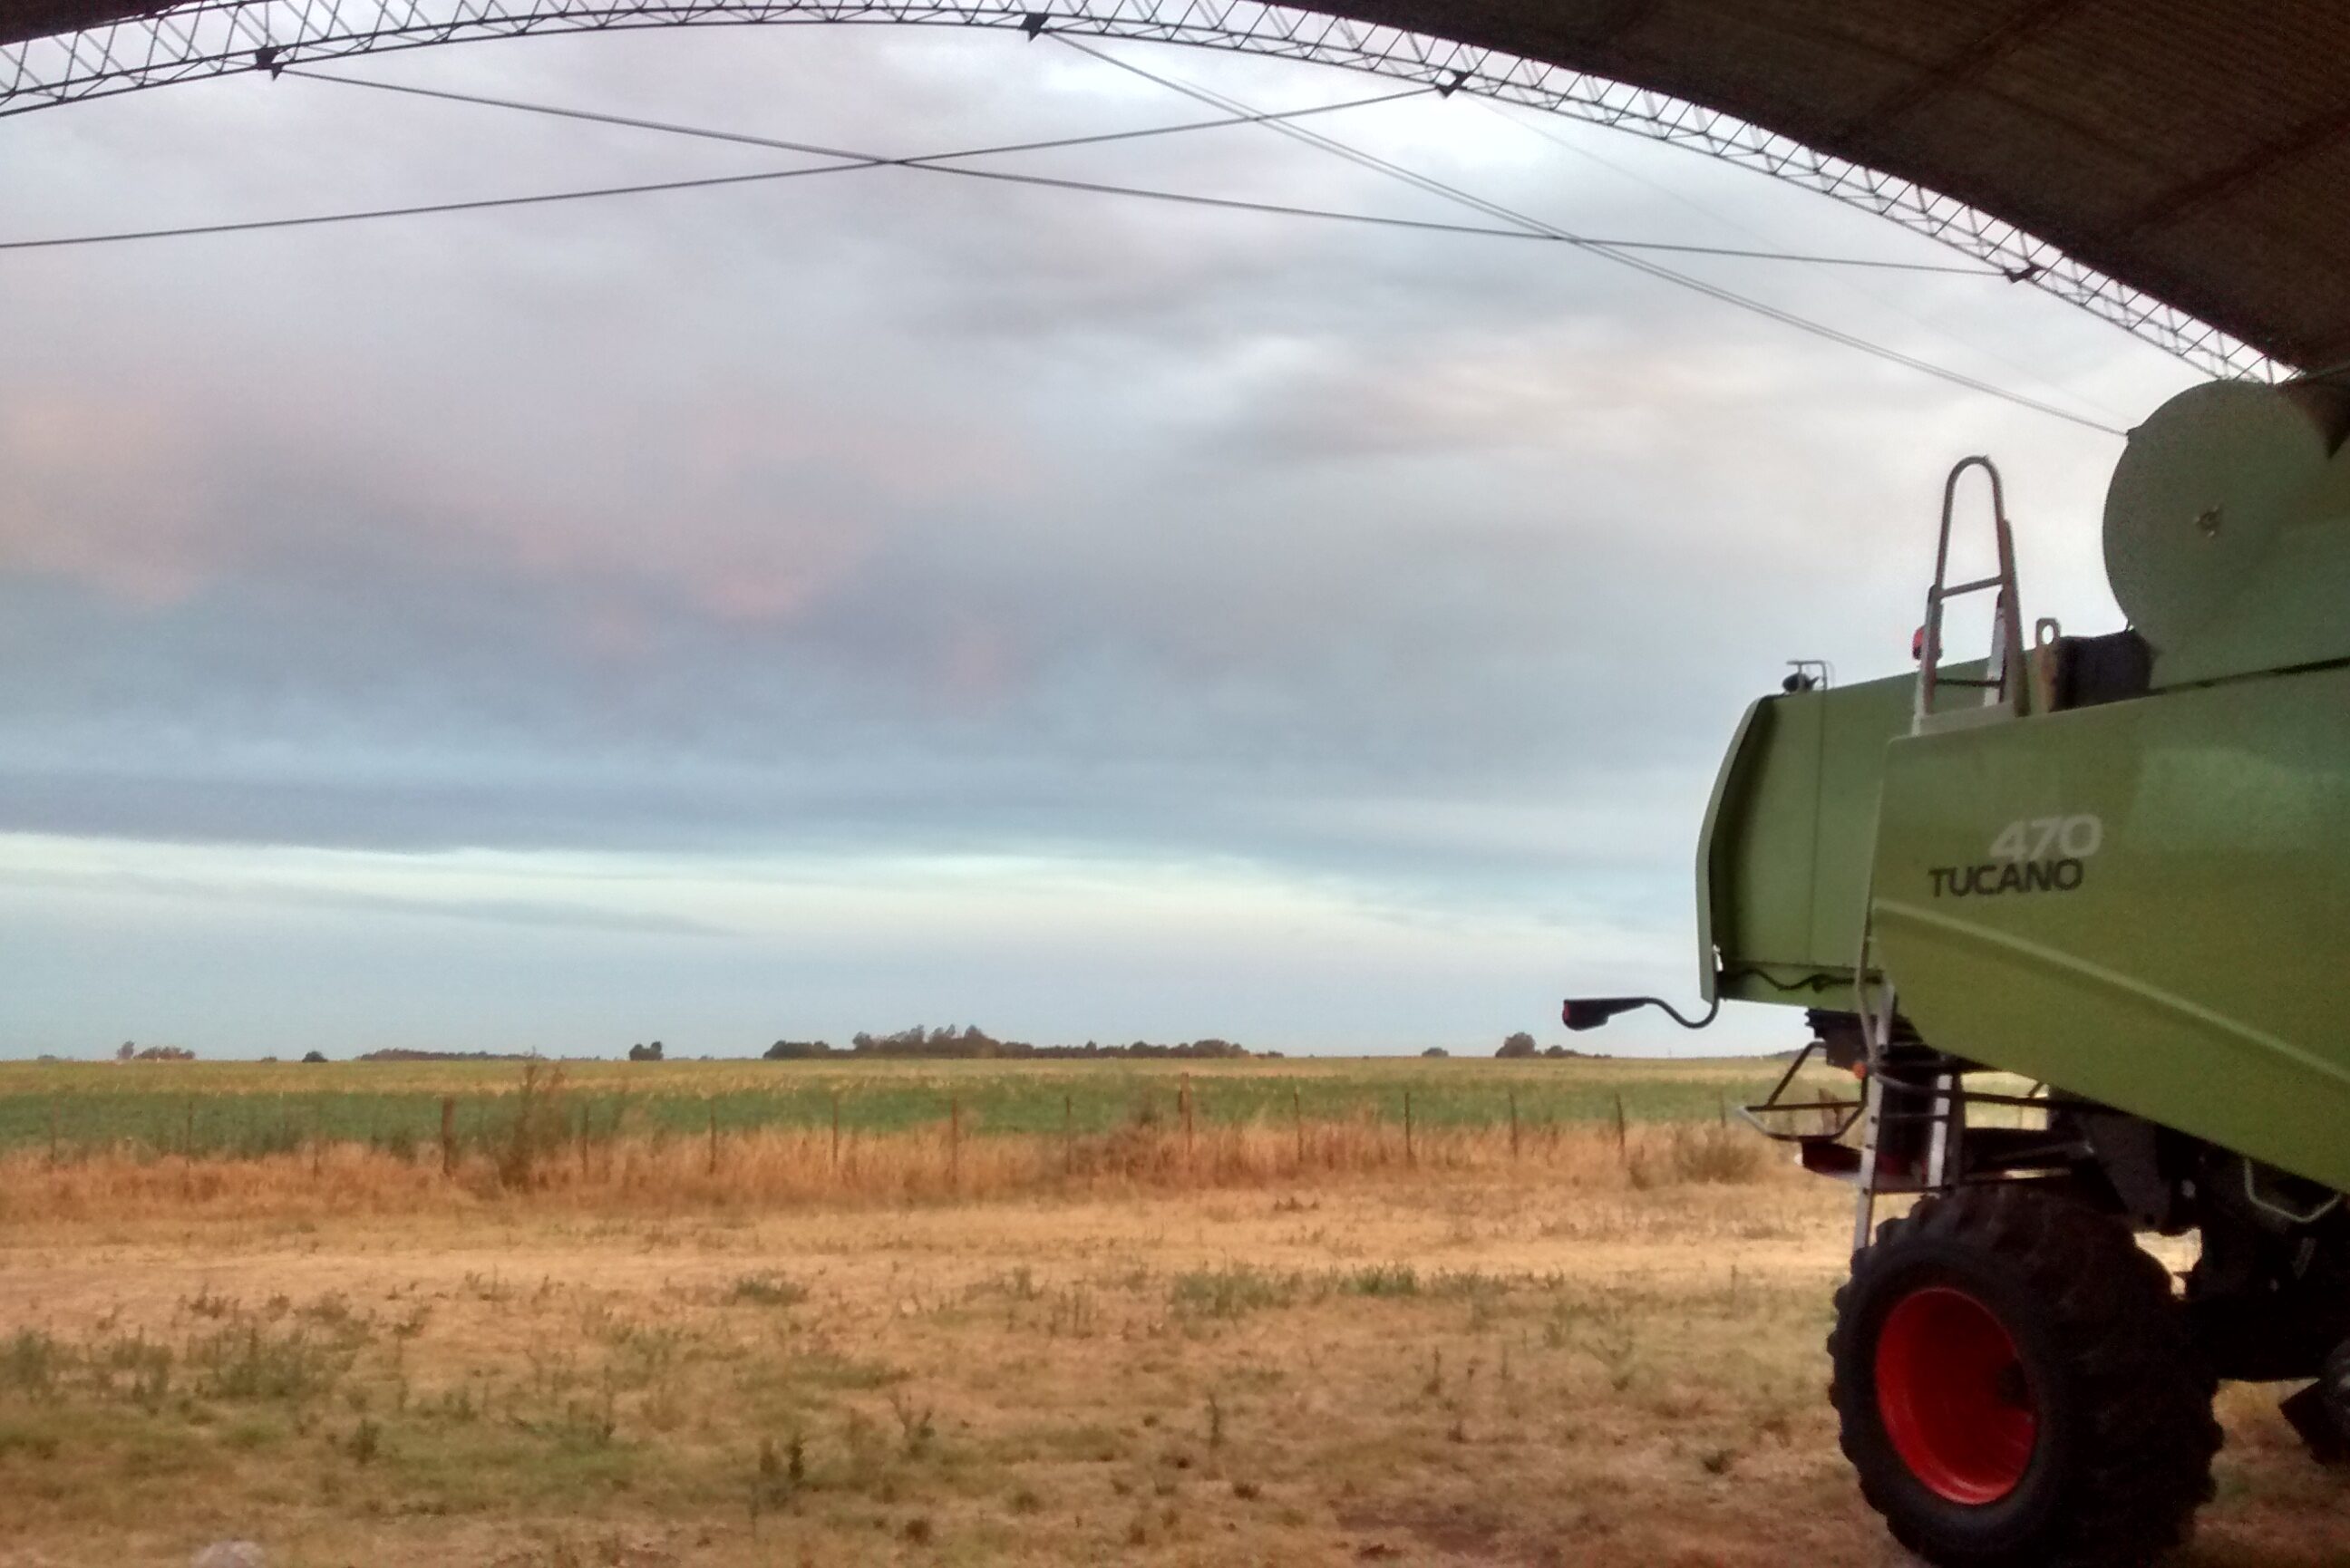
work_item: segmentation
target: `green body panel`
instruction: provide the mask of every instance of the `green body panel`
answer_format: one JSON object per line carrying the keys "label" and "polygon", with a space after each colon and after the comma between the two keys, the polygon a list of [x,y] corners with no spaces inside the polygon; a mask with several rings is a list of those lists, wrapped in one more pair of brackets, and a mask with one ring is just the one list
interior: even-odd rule
{"label": "green body panel", "polygon": [[1916,681],[1908,676],[1832,690],[1764,697],[1749,710],[1718,777],[1699,849],[1699,915],[1707,998],[1796,1002],[1806,1006],[1849,1009],[1880,782],[1888,742],[1908,732]]}
{"label": "green body panel", "polygon": [[[1927,1043],[1960,1057],[2032,1077],[2350,1193],[2350,377],[2274,387],[2231,382],[2182,392],[2133,432],[2106,498],[2105,540],[2108,576],[2136,639],[2048,640],[2012,699],[1984,704],[1981,666],[1956,669],[1938,712],[1914,727],[1915,677],[1762,700],[1750,712],[1720,774],[1699,852],[1700,912],[1711,995],[1850,1011],[1865,918],[1876,974]],[[2095,676],[2085,699],[2069,681],[2085,669]]]}
{"label": "green body panel", "polygon": [[1900,738],[1887,749],[1872,908],[1877,956],[1921,1035],[1945,1050],[2092,1097],[2339,1189],[2350,1189],[2350,668],[2337,667],[2158,695],[1959,732]]}
{"label": "green body panel", "polygon": [[1720,999],[1717,924],[1714,910],[1714,888],[1724,874],[1716,864],[1734,841],[1721,835],[1725,810],[1740,807],[1735,794],[1740,784],[1740,762],[1759,722],[1767,722],[1767,698],[1752,702],[1740,721],[1711,791],[1700,832],[1696,869],[1698,897],[1696,917],[1701,1000],[1712,1005]]}

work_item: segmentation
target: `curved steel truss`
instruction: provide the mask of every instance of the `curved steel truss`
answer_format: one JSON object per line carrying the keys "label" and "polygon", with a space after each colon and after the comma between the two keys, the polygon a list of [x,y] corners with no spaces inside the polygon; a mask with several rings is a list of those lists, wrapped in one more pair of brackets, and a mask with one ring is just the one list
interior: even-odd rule
{"label": "curved steel truss", "polygon": [[1338,66],[1548,110],[1694,150],[1833,197],[1927,235],[2099,316],[2215,375],[2272,379],[2284,369],[2234,337],[2094,270],[2006,222],[1902,180],[1830,155],[1740,119],[1656,92],[1504,54],[1293,7],[1226,0],[967,0],[961,4],[834,0],[197,0],[120,24],[0,47],[0,117],[200,78],[472,39],[695,25],[892,23],[1055,32],[1196,45]]}

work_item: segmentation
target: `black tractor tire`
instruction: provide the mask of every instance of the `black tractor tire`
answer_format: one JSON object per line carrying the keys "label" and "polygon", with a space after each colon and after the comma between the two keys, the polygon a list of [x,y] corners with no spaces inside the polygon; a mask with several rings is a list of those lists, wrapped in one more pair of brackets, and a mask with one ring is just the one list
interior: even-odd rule
{"label": "black tractor tire", "polygon": [[2321,1465],[2336,1469],[2350,1468],[2350,1340],[2335,1346],[2325,1358],[2319,1380],[2282,1401],[2280,1411],[2301,1438],[2310,1456]]}
{"label": "black tractor tire", "polygon": [[2187,1539],[2196,1509],[2211,1496],[2210,1464],[2221,1439],[2211,1408],[2216,1382],[2197,1355],[2168,1275],[2120,1223],[2059,1193],[2006,1182],[1925,1197],[1856,1255],[1828,1344],[1843,1450],[1857,1472],[1864,1496],[1906,1548],[1939,1568],[2138,1568]]}

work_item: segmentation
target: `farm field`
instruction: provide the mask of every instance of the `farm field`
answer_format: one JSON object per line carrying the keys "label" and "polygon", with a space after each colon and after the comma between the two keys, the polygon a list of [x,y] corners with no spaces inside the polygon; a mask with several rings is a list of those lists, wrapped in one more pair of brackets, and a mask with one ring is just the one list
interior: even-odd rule
{"label": "farm field", "polygon": [[[474,1563],[507,1568],[833,1563],[1518,1563],[1875,1567],[1892,1559],[1836,1453],[1820,1346],[1849,1226],[1843,1189],[1804,1176],[1715,1108],[1751,1064],[1274,1063],[1192,1067],[1193,1130],[1170,1101],[1144,1116],[1117,1095],[1180,1090],[1180,1067],[1093,1085],[1097,1128],[954,1132],[922,1116],[846,1131],[838,1158],[824,1121],[722,1131],[713,1164],[706,1124],[581,1142],[559,1091],[516,1103],[445,1173],[431,1136],[411,1150],[358,1141],[243,1155],[93,1147],[48,1158],[45,1136],[0,1158],[0,1568],[184,1564],[208,1542],[258,1542],[273,1568]],[[2188,1568],[2260,1568],[2350,1562],[2341,1483],[2311,1467],[2260,1389],[2229,1395],[2220,1491]],[[897,1092],[945,1083],[1059,1102],[1105,1065],[905,1064],[878,1070]],[[1437,1113],[1410,1134],[1342,1097],[1388,1089],[1482,1104],[1488,1073],[1519,1081],[1521,1127]],[[1544,1074],[1559,1098],[1598,1093],[1604,1114],[1536,1120],[1526,1106]],[[673,1063],[628,1082],[700,1086],[750,1069]],[[1273,1111],[1209,1121],[1231,1085],[1254,1082]],[[418,1076],[386,1091],[440,1098],[444,1067],[329,1068]],[[500,1164],[533,1115],[551,1139],[519,1172]],[[1336,1109],[1288,1124],[1286,1079]],[[171,1082],[236,1085],[260,1070],[222,1066]],[[111,1067],[26,1073],[99,1082]]]}
{"label": "farm field", "polygon": [[[1432,1127],[1500,1127],[1515,1112],[1525,1127],[1612,1121],[1619,1106],[1633,1122],[1711,1121],[1766,1091],[1784,1064],[1747,1058],[1688,1060],[1281,1059],[1213,1061],[904,1061],[548,1062],[539,1068],[542,1081],[559,1075],[566,1110],[593,1136],[695,1134],[826,1128],[858,1133],[899,1131],[959,1118],[972,1136],[1096,1134],[1180,1112],[1187,1086],[1199,1125],[1370,1119],[1402,1124],[1408,1101],[1417,1124]],[[454,1137],[468,1147],[494,1143],[510,1130],[525,1065],[503,1062],[338,1063],[0,1063],[0,1149],[132,1149],[203,1157],[277,1153],[317,1139],[407,1149],[436,1142],[447,1101]]]}
{"label": "farm field", "polygon": [[[1889,1561],[1835,1452],[1818,1350],[1845,1220],[1835,1194],[1774,1168],[1751,1183],[1627,1187],[1462,1177],[1357,1179],[1302,1188],[768,1213],[740,1210],[607,1218],[524,1210],[338,1222],[174,1220],[12,1226],[0,1260],[0,1563],[182,1564],[207,1542],[254,1539],[277,1565],[1166,1563],[1465,1563],[1872,1565]],[[2336,1480],[2314,1472],[2257,1394],[2231,1397],[2220,1490],[2191,1565],[2334,1564],[2350,1550]]]}

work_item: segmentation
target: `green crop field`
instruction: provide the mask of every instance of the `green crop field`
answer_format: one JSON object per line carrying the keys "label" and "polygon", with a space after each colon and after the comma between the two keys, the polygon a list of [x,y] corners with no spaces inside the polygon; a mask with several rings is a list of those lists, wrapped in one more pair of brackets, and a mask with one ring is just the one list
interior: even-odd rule
{"label": "green crop field", "polygon": [[[957,1119],[966,1135],[1097,1132],[1176,1116],[1188,1083],[1192,1114],[1204,1126],[1273,1120],[1411,1119],[1429,1128],[1504,1125],[1513,1114],[1527,1127],[1610,1121],[1620,1113],[1633,1124],[1714,1120],[1767,1092],[1783,1064],[1754,1059],[1675,1060],[1290,1059],[1266,1061],[836,1062],[540,1063],[539,1075],[560,1072],[567,1112],[596,1134],[723,1131],[840,1126],[848,1132],[884,1132]],[[103,1148],[234,1157],[281,1151],[319,1138],[401,1149],[428,1145],[440,1137],[444,1101],[459,1143],[493,1139],[510,1121],[525,1068],[510,1062],[283,1063],[0,1063],[0,1151],[55,1147],[61,1154]]]}

